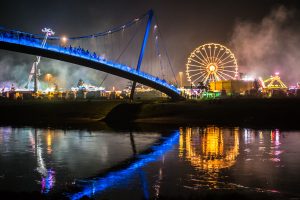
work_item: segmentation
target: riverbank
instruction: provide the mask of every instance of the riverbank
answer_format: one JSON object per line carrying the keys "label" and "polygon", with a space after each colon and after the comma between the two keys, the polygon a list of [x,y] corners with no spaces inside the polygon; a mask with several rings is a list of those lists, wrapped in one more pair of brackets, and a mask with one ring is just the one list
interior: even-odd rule
{"label": "riverbank", "polygon": [[296,98],[250,99],[239,99],[222,99],[206,101],[186,101],[182,102],[152,103],[121,104],[117,106],[110,112],[108,114],[105,120],[111,123],[121,123],[130,121],[138,123],[173,124],[185,126],[212,124],[230,126],[273,127],[283,127],[298,128],[300,125],[298,122],[298,117],[300,113],[300,99]]}
{"label": "riverbank", "polygon": [[29,125],[53,126],[57,128],[61,127],[70,126],[76,128],[93,127],[98,128],[104,126],[108,126],[120,128],[126,128],[133,124],[139,124],[142,126],[153,126],[150,124],[156,124],[160,126],[196,126],[211,124],[228,126],[261,127],[276,128],[280,127],[299,128],[298,117],[300,110],[300,98],[246,99],[231,98],[233,99],[223,99],[204,101],[184,101],[180,102],[162,101],[149,101],[130,103],[118,100],[87,101],[4,101],[0,103],[0,118],[1,124],[14,125]]}
{"label": "riverbank", "polygon": [[82,126],[91,126],[92,123],[94,127],[99,121],[105,117],[114,107],[123,102],[116,100],[112,100],[108,101],[104,100],[90,101],[86,100],[80,101],[54,101],[35,100],[31,101],[0,101],[0,120],[1,124],[16,125],[25,125],[46,126],[50,125],[57,126]]}

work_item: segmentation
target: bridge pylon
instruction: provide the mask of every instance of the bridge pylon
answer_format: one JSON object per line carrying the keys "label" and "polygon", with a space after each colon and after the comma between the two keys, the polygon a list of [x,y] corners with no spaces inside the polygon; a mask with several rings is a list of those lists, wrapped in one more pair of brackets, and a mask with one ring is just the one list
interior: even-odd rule
{"label": "bridge pylon", "polygon": [[[140,69],[142,62],[146,46],[149,35],[150,29],[151,31],[151,26],[153,15],[153,11],[152,9],[148,11],[148,20],[144,36],[143,41],[140,52],[139,59],[138,61],[136,70],[139,71],[140,71]],[[133,81],[133,82],[130,95],[130,101],[133,101],[135,89],[136,87],[136,81]]]}

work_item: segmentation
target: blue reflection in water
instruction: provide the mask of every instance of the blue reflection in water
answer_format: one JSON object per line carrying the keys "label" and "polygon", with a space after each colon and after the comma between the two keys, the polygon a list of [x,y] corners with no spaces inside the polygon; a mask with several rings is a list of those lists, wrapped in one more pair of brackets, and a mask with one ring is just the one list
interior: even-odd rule
{"label": "blue reflection in water", "polygon": [[44,193],[48,193],[51,190],[54,185],[55,179],[55,172],[51,169],[50,168],[47,172],[47,176],[42,178],[42,183],[41,181],[42,187],[42,191],[40,192]]}
{"label": "blue reflection in water", "polygon": [[140,168],[139,173],[142,183],[144,198],[144,199],[148,200],[150,196],[149,194],[147,180],[146,176],[143,170],[142,171]]}
{"label": "blue reflection in water", "polygon": [[86,185],[84,186],[82,191],[77,193],[68,195],[69,198],[73,200],[79,199],[85,196],[90,197],[96,193],[102,192],[108,188],[125,181],[126,182],[130,176],[134,175],[140,168],[150,163],[155,161],[167,152],[172,149],[175,144],[178,144],[180,132],[176,131],[172,135],[165,140],[161,145],[155,146],[152,147],[153,152],[146,155],[139,156],[140,159],[132,164],[126,169],[114,172],[108,173],[106,177],[98,178],[88,181]]}

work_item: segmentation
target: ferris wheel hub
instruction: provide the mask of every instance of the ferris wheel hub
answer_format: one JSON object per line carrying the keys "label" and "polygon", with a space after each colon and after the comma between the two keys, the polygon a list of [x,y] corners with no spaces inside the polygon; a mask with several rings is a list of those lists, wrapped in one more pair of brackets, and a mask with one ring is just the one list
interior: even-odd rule
{"label": "ferris wheel hub", "polygon": [[210,64],[208,68],[210,72],[212,72],[216,71],[217,67],[215,65],[211,64],[211,66]]}

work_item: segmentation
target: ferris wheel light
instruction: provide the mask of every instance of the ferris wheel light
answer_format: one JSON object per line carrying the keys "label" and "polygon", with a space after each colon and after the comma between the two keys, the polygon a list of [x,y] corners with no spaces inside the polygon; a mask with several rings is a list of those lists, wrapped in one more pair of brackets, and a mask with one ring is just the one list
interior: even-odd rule
{"label": "ferris wheel light", "polygon": [[186,72],[188,81],[192,84],[198,82],[202,82],[206,84],[210,82],[233,79],[237,77],[238,71],[237,61],[233,53],[226,47],[222,45],[215,43],[210,43],[199,46],[195,49],[189,56],[187,60],[186,67]]}
{"label": "ferris wheel light", "polygon": [[214,65],[210,65],[212,66],[209,66],[209,70],[212,71],[212,72],[216,70],[216,67]]}

